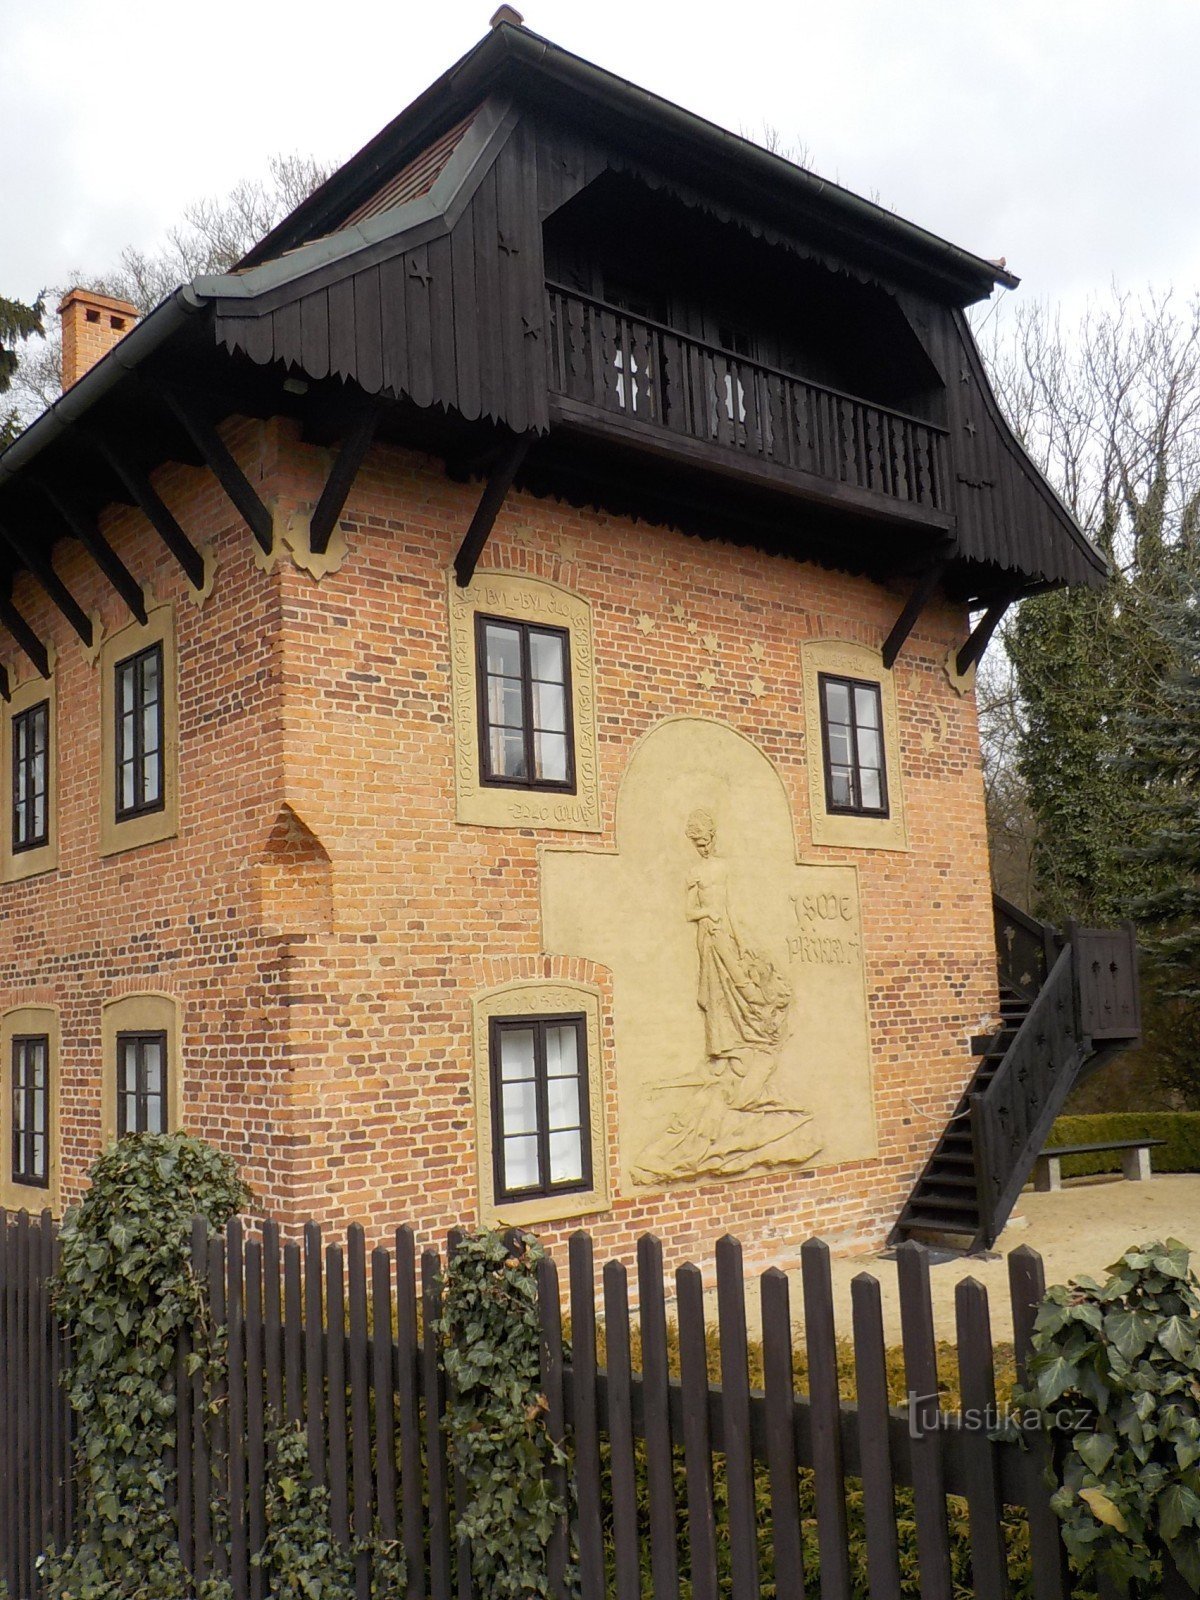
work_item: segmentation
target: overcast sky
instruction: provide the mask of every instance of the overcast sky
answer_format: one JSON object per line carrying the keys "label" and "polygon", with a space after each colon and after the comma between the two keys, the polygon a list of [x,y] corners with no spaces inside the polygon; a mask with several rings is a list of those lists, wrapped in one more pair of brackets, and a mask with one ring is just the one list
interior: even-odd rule
{"label": "overcast sky", "polygon": [[[1003,255],[1025,282],[1019,293],[1079,304],[1115,277],[1131,287],[1172,283],[1189,293],[1200,285],[1200,131],[1197,126],[1200,4],[1183,0],[744,0],[525,0],[526,23],[562,45],[731,129],[761,131],[764,123],[808,147],[810,166],[983,256]],[[104,271],[127,243],[151,248],[189,202],[261,173],[272,153],[296,151],[326,159],[345,159],[484,33],[494,0],[211,0],[200,6],[148,0],[0,0],[0,293],[27,297],[79,267]]]}

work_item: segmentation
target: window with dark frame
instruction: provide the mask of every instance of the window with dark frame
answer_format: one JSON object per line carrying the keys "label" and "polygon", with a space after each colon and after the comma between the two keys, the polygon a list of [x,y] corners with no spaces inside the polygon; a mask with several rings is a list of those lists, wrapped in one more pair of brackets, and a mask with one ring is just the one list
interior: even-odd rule
{"label": "window with dark frame", "polygon": [[116,815],[119,821],[160,810],[165,806],[163,647],[157,642],[118,663],[115,668],[115,747]]}
{"label": "window with dark frame", "polygon": [[44,1188],[49,1186],[49,1067],[50,1043],[48,1035],[19,1035],[12,1038],[12,1180],[16,1183]]}
{"label": "window with dark frame", "polygon": [[492,1093],[493,1170],[496,1202],[551,1196],[589,1188],[592,1183],[587,1084],[586,1029],[583,1015],[491,1019],[489,1040]]}
{"label": "window with dark frame", "polygon": [[14,853],[44,847],[49,839],[49,701],[42,701],[14,715],[11,722],[12,744],[12,848]]}
{"label": "window with dark frame", "polygon": [[568,631],[482,615],[476,618],[476,637],[481,783],[574,793],[575,785],[570,672],[570,640]]}
{"label": "window with dark frame", "polygon": [[162,1133],[167,1131],[167,1034],[163,1031],[149,1032],[122,1032],[117,1035],[117,1127],[118,1138],[133,1133]]}
{"label": "window with dark frame", "polygon": [[819,681],[827,810],[832,813],[886,817],[888,813],[888,791],[883,737],[881,688],[877,682],[820,674]]}

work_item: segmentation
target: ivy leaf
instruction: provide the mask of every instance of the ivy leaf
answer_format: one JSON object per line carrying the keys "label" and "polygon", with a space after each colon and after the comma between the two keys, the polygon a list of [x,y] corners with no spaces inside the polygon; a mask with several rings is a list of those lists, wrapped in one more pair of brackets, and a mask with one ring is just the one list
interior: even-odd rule
{"label": "ivy leaf", "polygon": [[1158,1498],[1156,1504],[1160,1536],[1169,1544],[1177,1538],[1183,1528],[1200,1522],[1200,1498],[1184,1484],[1177,1483],[1170,1485]]}
{"label": "ivy leaf", "polygon": [[1074,1439],[1074,1448],[1092,1473],[1098,1478],[1102,1477],[1104,1471],[1116,1451],[1116,1439],[1107,1434],[1092,1433],[1078,1436]]}
{"label": "ivy leaf", "polygon": [[1079,1490],[1079,1496],[1088,1506],[1098,1521],[1123,1533],[1127,1531],[1127,1524],[1120,1510],[1108,1495],[1100,1488],[1087,1488]]}
{"label": "ivy leaf", "polygon": [[1152,1330],[1147,1326],[1148,1320],[1136,1311],[1124,1310],[1109,1313],[1104,1319],[1103,1327],[1105,1335],[1127,1361],[1132,1362],[1140,1355],[1153,1336]]}

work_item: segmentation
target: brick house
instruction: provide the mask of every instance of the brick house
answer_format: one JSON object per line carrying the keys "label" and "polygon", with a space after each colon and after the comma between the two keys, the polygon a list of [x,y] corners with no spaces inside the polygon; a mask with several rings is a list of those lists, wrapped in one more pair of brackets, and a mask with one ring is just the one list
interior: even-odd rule
{"label": "brick house", "polygon": [[133,309],[77,289],[63,303],[66,392],[0,459],[0,747],[10,823],[0,830],[0,1203],[67,1204],[96,1152],[121,1131],[184,1125],[232,1152],[270,1213],[437,1231],[472,1219],[534,1225],[551,1237],[585,1223],[609,1249],[652,1227],[679,1253],[728,1228],[777,1259],[814,1230],[843,1245],[925,1228],[991,1236],[1072,1082],[1137,1030],[1129,938],[1086,929],[1068,941],[1003,907],[1000,998],[973,684],[974,666],[1006,605],[1048,586],[1103,582],[1104,566],[1004,425],[963,314],[1010,274],[537,38],[504,9],[487,37],[228,273],[185,284],[132,329]]}

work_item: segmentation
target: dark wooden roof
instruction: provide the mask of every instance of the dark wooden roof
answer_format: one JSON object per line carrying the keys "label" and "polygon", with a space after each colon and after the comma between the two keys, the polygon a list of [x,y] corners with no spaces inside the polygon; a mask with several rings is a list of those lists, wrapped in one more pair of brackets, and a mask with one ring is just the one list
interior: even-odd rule
{"label": "dark wooden roof", "polygon": [[[946,587],[964,599],[988,601],[1054,584],[1103,582],[1105,566],[1012,436],[993,396],[962,309],[1012,275],[507,23],[499,27],[259,244],[232,273],[202,278],[176,292],[0,456],[0,601],[8,574],[112,499],[137,503],[128,477],[97,449],[98,436],[114,442],[143,477],[164,459],[211,461],[210,425],[231,412],[299,414],[310,436],[333,440],[359,429],[365,399],[378,396],[377,433],[438,452],[457,475],[486,471],[507,438],[534,437],[517,481],[532,489],[884,578],[922,570],[934,558],[948,559]],[[914,385],[938,387],[924,416],[758,368],[779,394],[825,396],[831,427],[821,474],[769,464],[770,426],[758,416],[757,455],[742,438],[707,447],[587,412],[551,383],[552,300],[547,290],[543,224],[594,191],[617,180],[701,218],[715,253],[736,252],[747,239],[789,271],[835,275],[874,307],[885,302],[912,336]],[[167,390],[192,392],[203,415],[185,425]],[[694,345],[704,360],[727,364],[731,355]],[[75,517],[49,504],[60,487]]]}

